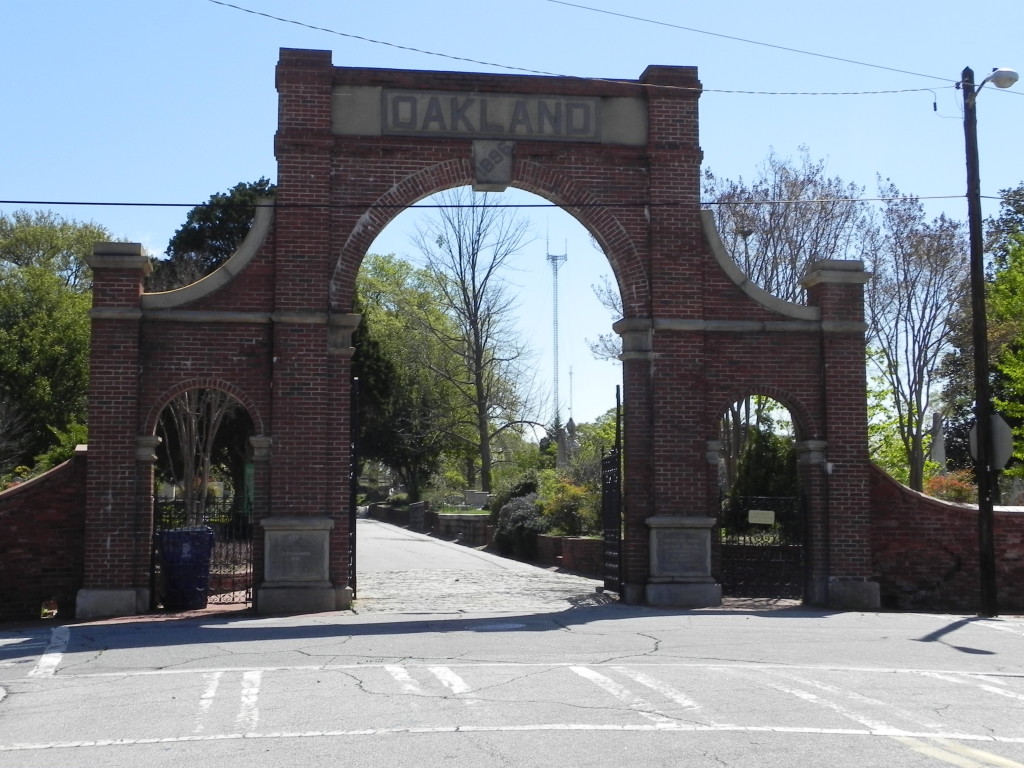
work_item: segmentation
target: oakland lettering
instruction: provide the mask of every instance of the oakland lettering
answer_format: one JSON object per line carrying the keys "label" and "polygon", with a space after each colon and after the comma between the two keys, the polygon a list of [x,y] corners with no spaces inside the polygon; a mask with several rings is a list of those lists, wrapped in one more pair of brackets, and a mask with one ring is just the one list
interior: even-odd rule
{"label": "oakland lettering", "polygon": [[419,134],[547,139],[596,140],[598,136],[598,99],[486,95],[460,95],[432,93],[384,91],[383,132],[387,134]]}

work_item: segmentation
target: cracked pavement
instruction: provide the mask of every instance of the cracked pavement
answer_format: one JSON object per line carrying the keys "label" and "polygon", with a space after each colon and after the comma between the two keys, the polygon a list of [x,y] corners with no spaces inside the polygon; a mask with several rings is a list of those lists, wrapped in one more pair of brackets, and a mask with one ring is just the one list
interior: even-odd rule
{"label": "cracked pavement", "polygon": [[553,760],[575,766],[786,766],[802,763],[833,766],[1024,766],[1024,621],[920,614],[842,613],[757,602],[693,611],[658,610],[621,604],[594,590],[595,581],[501,560],[477,551],[370,526],[381,534],[379,550],[361,538],[360,596],[351,612],[261,618],[237,611],[0,629],[0,768],[64,765],[114,766],[190,764],[304,766],[309,764],[398,765],[549,766]]}

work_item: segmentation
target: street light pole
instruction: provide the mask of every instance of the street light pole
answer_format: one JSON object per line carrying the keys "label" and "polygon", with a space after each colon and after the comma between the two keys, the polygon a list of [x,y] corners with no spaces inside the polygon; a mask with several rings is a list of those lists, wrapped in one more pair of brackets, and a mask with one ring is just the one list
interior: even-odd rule
{"label": "street light pole", "polygon": [[996,565],[994,539],[994,489],[992,410],[988,371],[988,350],[982,230],[981,195],[977,130],[976,99],[981,88],[989,81],[1001,88],[1010,87],[1018,77],[1012,70],[996,70],[976,87],[972,70],[968,67],[963,70],[960,84],[963,91],[970,257],[970,277],[974,358],[976,437],[976,477],[978,486],[980,603],[979,616],[997,616]]}

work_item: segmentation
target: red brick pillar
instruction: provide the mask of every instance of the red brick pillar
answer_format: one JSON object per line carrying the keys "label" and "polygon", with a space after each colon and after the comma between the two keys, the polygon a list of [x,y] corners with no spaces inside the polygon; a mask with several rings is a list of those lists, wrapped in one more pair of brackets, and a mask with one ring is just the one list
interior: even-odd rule
{"label": "red brick pillar", "polygon": [[654,360],[652,349],[652,322],[648,319],[631,318],[617,321],[612,328],[622,337],[623,388],[624,392],[623,437],[624,468],[622,482],[624,535],[620,553],[623,587],[621,598],[629,604],[643,604],[650,563],[650,549],[646,520],[654,514],[653,449],[654,408],[651,375]]}
{"label": "red brick pillar", "polygon": [[270,464],[270,511],[261,521],[264,572],[255,597],[260,613],[330,611],[336,608],[336,591],[344,586],[337,552],[339,537],[344,533],[340,505],[347,476],[337,444],[348,437],[335,431],[336,392],[347,392],[347,382],[334,380],[328,358],[329,288],[336,245],[332,240],[332,89],[334,71],[330,52],[282,50],[276,76],[279,99],[279,124],[274,146],[278,164],[275,223],[272,412],[273,455]]}
{"label": "red brick pillar", "polygon": [[[815,568],[817,582],[813,587],[812,599],[835,608],[871,610],[880,605],[878,583],[870,581],[872,567],[870,533],[870,482],[867,426],[866,357],[863,287],[870,277],[861,262],[825,260],[813,264],[801,282],[808,291],[808,304],[821,310],[821,393],[825,424],[825,450],[816,466],[805,467],[805,471],[818,471],[818,482],[811,483],[826,497],[812,501],[824,509],[824,517],[818,521],[818,535],[827,541],[824,551],[815,554],[825,561]],[[827,574],[825,584],[820,583],[822,573]]]}
{"label": "red brick pillar", "polygon": [[91,312],[91,349],[88,406],[89,440],[87,474],[84,580],[76,599],[77,618],[135,614],[149,609],[149,570],[152,524],[152,502],[138,478],[148,474],[151,491],[152,465],[147,455],[137,467],[137,443],[140,355],[139,351],[142,281],[152,268],[138,243],[103,243],[97,244],[88,262],[93,271],[93,306]]}

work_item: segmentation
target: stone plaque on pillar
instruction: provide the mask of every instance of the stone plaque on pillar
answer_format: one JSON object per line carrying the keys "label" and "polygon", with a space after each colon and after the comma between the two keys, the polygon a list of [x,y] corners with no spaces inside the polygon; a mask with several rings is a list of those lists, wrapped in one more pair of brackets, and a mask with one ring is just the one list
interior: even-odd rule
{"label": "stone plaque on pillar", "polygon": [[257,610],[261,613],[297,613],[328,611],[337,609],[336,594],[329,575],[330,533],[334,526],[334,520],[325,517],[307,518],[270,517],[260,521],[264,532],[264,580],[257,592]]}
{"label": "stone plaque on pillar", "polygon": [[650,533],[650,575],[646,591],[648,604],[667,607],[708,607],[721,605],[721,587],[711,575],[711,532],[715,523],[714,517],[656,516],[646,520]]}

